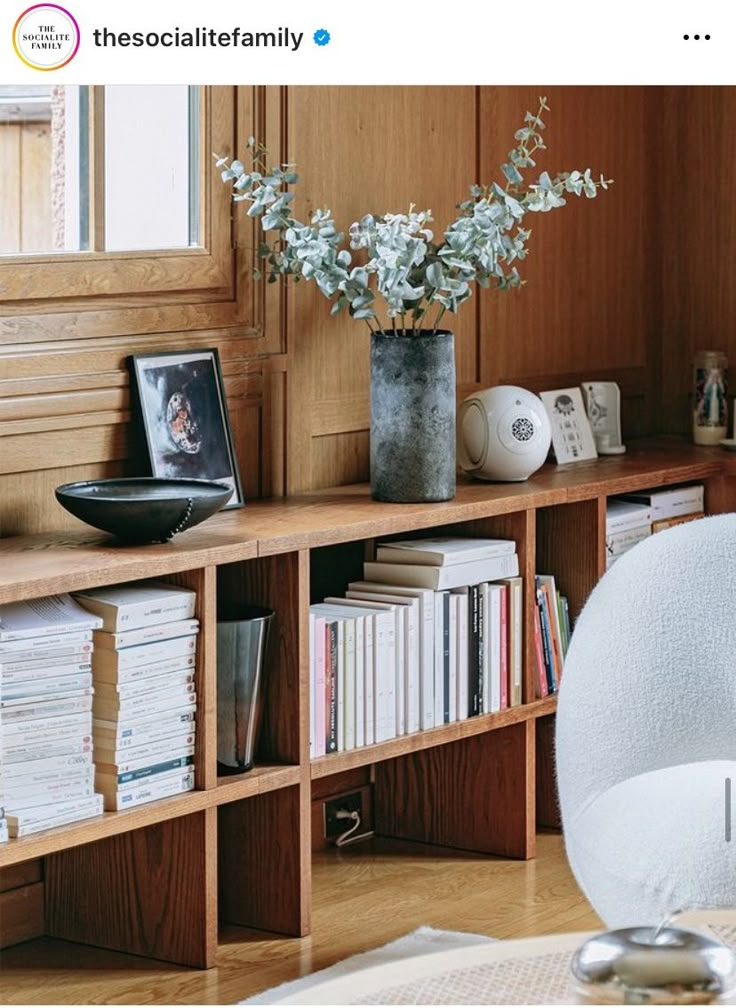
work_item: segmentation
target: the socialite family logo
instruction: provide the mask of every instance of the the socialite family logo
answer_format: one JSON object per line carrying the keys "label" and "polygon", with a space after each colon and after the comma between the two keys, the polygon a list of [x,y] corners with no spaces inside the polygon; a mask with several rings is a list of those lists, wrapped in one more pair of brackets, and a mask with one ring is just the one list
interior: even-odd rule
{"label": "the socialite family logo", "polygon": [[43,3],[29,7],[18,17],[13,30],[13,42],[16,53],[23,63],[36,70],[45,71],[57,70],[69,63],[74,57],[79,47],[80,35],[79,25],[72,14],[61,5]]}

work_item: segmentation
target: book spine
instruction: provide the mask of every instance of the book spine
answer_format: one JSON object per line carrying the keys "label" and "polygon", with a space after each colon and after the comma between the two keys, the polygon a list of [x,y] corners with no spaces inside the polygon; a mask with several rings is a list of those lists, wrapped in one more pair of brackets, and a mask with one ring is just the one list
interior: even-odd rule
{"label": "book spine", "polygon": [[479,674],[481,681],[480,691],[481,695],[481,713],[485,714],[490,712],[490,646],[489,631],[490,621],[489,608],[490,604],[488,584],[484,583],[479,586],[479,642],[480,664]]}
{"label": "book spine", "polygon": [[449,644],[449,666],[448,695],[449,723],[458,720],[458,650],[459,598],[457,594],[449,593],[450,621]]}
{"label": "book spine", "polygon": [[7,810],[15,814],[27,811],[31,809],[40,809],[49,804],[59,801],[88,797],[95,794],[95,785],[88,775],[88,779],[82,780],[78,778],[55,782],[51,782],[47,785],[25,790],[21,793],[17,791],[6,795],[4,799]]}
{"label": "book spine", "polygon": [[99,663],[93,663],[93,674],[96,683],[122,684],[143,681],[149,681],[167,674],[195,667],[196,659],[196,653],[189,653],[185,655],[175,656],[164,661],[120,670],[115,668],[101,668]]}
{"label": "book spine", "polygon": [[170,690],[162,689],[146,694],[139,694],[128,697],[121,697],[118,693],[117,697],[103,696],[99,699],[95,695],[93,709],[95,716],[106,716],[106,711],[121,718],[129,717],[142,712],[164,711],[188,703],[196,702],[195,683],[186,683]]}
{"label": "book spine", "polygon": [[3,682],[11,678],[18,679],[29,679],[59,677],[70,674],[90,672],[91,668],[91,652],[79,656],[76,660],[73,656],[63,656],[57,659],[53,658],[43,658],[36,656],[29,660],[11,661],[0,660],[0,672]]}
{"label": "book spine", "polygon": [[444,724],[444,669],[443,646],[444,627],[443,600],[443,592],[434,592],[434,625],[435,629],[434,652],[434,721],[436,727]]}
{"label": "book spine", "polygon": [[512,663],[512,671],[511,706],[520,706],[523,701],[523,582],[521,578],[515,578],[509,585],[510,617],[510,651]]}
{"label": "book spine", "polygon": [[95,697],[113,702],[126,700],[139,696],[153,696],[162,691],[173,690],[191,685],[191,691],[195,691],[194,683],[196,674],[193,668],[189,668],[172,672],[165,675],[146,680],[137,680],[127,683],[113,683],[95,682]]}
{"label": "book spine", "polygon": [[104,803],[106,811],[118,811],[194,789],[194,771],[188,771],[183,774],[157,782],[155,778],[150,778],[141,783],[135,781],[135,786],[129,790],[125,791],[110,792],[104,796]]}
{"label": "book spine", "polygon": [[95,781],[98,785],[108,783],[125,784],[157,775],[172,770],[192,765],[194,761],[192,753],[182,755],[161,762],[136,769],[122,770],[116,774],[103,771],[95,773]]}
{"label": "book spine", "polygon": [[443,710],[442,723],[449,723],[450,719],[450,634],[451,630],[450,613],[450,596],[448,591],[443,591],[442,596],[442,613],[443,625],[442,648],[443,676]]}
{"label": "book spine", "polygon": [[[26,761],[10,763],[4,760],[0,774],[0,778],[9,783],[16,779],[26,780],[31,783],[60,779],[71,771],[92,767],[92,758],[91,745],[86,751],[57,757],[43,757]],[[0,796],[3,790],[0,786]]]}
{"label": "book spine", "polygon": [[65,694],[83,690],[88,691],[92,686],[92,677],[91,672],[81,674],[65,676],[57,678],[22,680],[15,682],[8,682],[3,678],[0,688],[4,700],[25,698],[30,699],[37,695]]}
{"label": "book spine", "polygon": [[117,766],[117,771],[121,772],[125,769],[133,769],[151,762],[156,762],[158,757],[162,757],[172,753],[182,754],[194,749],[196,735],[194,731],[162,737],[146,744],[133,747],[119,748],[100,742],[95,745],[95,761],[98,766],[103,765]]}
{"label": "book spine", "polygon": [[343,737],[343,750],[355,749],[355,619],[345,619],[344,624],[344,675],[342,681],[343,691],[342,713]]}
{"label": "book spine", "polygon": [[79,593],[75,596],[81,605],[102,618],[101,629],[114,633],[141,628],[154,624],[161,624],[194,618],[195,598],[194,594],[179,593],[177,597],[171,600],[149,599],[138,602],[128,602],[117,604],[88,596]]}
{"label": "book spine", "polygon": [[434,712],[434,594],[428,593],[422,593],[420,600],[421,643],[420,648],[420,730],[426,730],[435,727]]}
{"label": "book spine", "polygon": [[92,721],[95,739],[107,739],[114,742],[117,748],[143,744],[153,738],[158,738],[175,733],[180,730],[187,730],[195,721],[196,705],[188,707],[181,706],[166,712],[164,716],[158,712],[146,717],[135,718],[131,721],[124,719],[108,719],[95,717]]}
{"label": "book spine", "polygon": [[315,660],[314,664],[315,684],[315,757],[324,756],[326,751],[325,689],[325,662],[326,658],[325,641],[325,617],[315,616]]}
{"label": "book spine", "polygon": [[467,719],[469,708],[469,610],[469,592],[464,592],[457,595],[458,617],[457,650],[457,678],[458,682],[457,701],[457,720]]}
{"label": "book spine", "polygon": [[196,653],[197,635],[143,644],[138,646],[117,650],[99,649],[94,652],[92,660],[94,669],[120,672],[140,666],[148,666],[180,657],[192,656]]}
{"label": "book spine", "polygon": [[68,715],[87,712],[92,709],[93,698],[90,690],[79,691],[81,695],[66,695],[62,694],[57,698],[33,698],[36,702],[29,704],[17,704],[13,701],[8,701],[8,706],[3,702],[1,715],[3,730],[9,730],[18,725],[26,725],[30,728],[35,722]]}
{"label": "book spine", "polygon": [[490,713],[495,713],[501,710],[501,598],[500,585],[493,583],[488,585],[489,609],[489,621],[490,655],[489,668],[490,690]]}
{"label": "book spine", "polygon": [[482,711],[483,697],[481,641],[481,589],[478,584],[470,587],[469,598],[468,667],[467,677],[468,691],[468,704],[464,716],[478,716]]}
{"label": "book spine", "polygon": [[328,667],[329,676],[326,685],[327,722],[326,752],[337,752],[338,744],[338,698],[337,694],[338,684],[337,678],[338,674],[338,620],[329,621],[330,642],[329,647],[329,660]]}
{"label": "book spine", "polygon": [[[27,660],[18,656],[23,654],[33,658],[37,651],[41,654],[52,652],[59,655],[66,653],[76,653],[78,649],[91,650],[91,644],[93,637],[93,630],[78,630],[73,632],[53,634],[45,634],[37,637],[23,638],[13,641],[0,642],[0,655],[5,656],[12,655],[14,660]],[[84,644],[89,645],[83,649]]]}
{"label": "book spine", "polygon": [[355,748],[365,746],[365,627],[368,617],[360,616],[355,619]]}
{"label": "book spine", "polygon": [[533,617],[533,636],[535,663],[537,674],[537,695],[540,699],[549,695],[549,690],[544,659],[541,625],[541,617],[539,609],[538,601],[535,601]]}
{"label": "book spine", "polygon": [[7,820],[9,836],[20,838],[37,832],[89,818],[103,814],[103,799],[101,795],[93,794],[83,805],[82,802],[74,803],[75,807],[67,809],[45,819],[32,818],[24,815],[7,815]]}
{"label": "book spine", "polygon": [[375,741],[375,684],[376,670],[375,617],[370,615],[365,617],[364,635],[366,655],[365,660],[364,707],[365,724],[364,729],[366,745],[372,745]]}
{"label": "book spine", "polygon": [[200,622],[196,619],[191,619],[150,625],[142,628],[114,633],[103,630],[94,631],[93,639],[96,648],[108,650],[118,650],[145,644],[198,634]]}
{"label": "book spine", "polygon": [[508,587],[504,583],[499,594],[500,598],[500,659],[501,709],[507,709],[509,705],[509,686],[510,682],[509,653],[509,629],[508,606]]}
{"label": "book spine", "polygon": [[552,650],[549,625],[546,612],[546,599],[544,594],[540,587],[537,587],[536,592],[537,605],[539,613],[541,633],[541,638],[544,666],[548,689],[548,693],[552,694],[556,692],[556,682],[552,654]]}
{"label": "book spine", "polygon": [[405,666],[405,729],[406,733],[414,733],[420,730],[420,721],[421,692],[420,681],[420,652],[419,601],[411,600],[403,607],[405,616],[405,635],[406,643]]}
{"label": "book spine", "polygon": [[23,720],[7,722],[3,714],[2,723],[2,736],[0,740],[0,746],[3,751],[8,747],[37,742],[44,739],[50,740],[77,732],[88,735],[91,731],[92,716],[90,711],[83,711],[29,721]]}

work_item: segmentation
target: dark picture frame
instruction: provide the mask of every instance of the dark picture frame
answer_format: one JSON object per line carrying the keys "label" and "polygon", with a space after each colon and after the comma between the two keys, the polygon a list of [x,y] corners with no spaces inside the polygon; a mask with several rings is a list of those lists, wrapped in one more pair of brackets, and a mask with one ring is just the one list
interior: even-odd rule
{"label": "dark picture frame", "polygon": [[245,502],[235,455],[218,351],[213,348],[193,351],[182,350],[134,355],[128,358],[132,390],[137,395],[139,414],[147,448],[152,475],[159,478],[200,479],[221,482],[233,487],[233,494],[225,508],[242,507]]}

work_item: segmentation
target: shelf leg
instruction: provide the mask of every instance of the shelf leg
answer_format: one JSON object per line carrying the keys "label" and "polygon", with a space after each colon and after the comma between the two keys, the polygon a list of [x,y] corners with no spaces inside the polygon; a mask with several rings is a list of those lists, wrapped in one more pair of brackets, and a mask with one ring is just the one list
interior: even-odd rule
{"label": "shelf leg", "polygon": [[309,895],[311,878],[309,787],[306,783],[227,804],[219,808],[219,912],[221,921],[294,936],[306,935],[310,928],[310,906]]}
{"label": "shelf leg", "polygon": [[484,853],[524,859],[533,858],[535,851],[534,795],[534,723],[527,721],[410,754],[377,765],[375,781],[375,817],[377,834]]}
{"label": "shelf leg", "polygon": [[216,809],[212,808],[78,847],[46,857],[46,933],[56,937],[196,967],[215,966],[217,943],[216,890]]}

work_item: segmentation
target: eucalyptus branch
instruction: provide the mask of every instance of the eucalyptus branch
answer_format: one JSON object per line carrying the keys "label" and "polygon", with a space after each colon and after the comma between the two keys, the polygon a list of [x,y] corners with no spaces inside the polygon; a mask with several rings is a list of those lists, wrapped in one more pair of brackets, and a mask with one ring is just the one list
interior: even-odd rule
{"label": "eucalyptus branch", "polygon": [[[431,210],[417,211],[412,203],[405,214],[366,215],[350,226],[348,246],[327,209],[317,209],[306,224],[291,214],[292,193],[288,188],[299,180],[292,163],[267,168],[267,149],[253,137],[248,138],[251,171],[240,161],[216,157],[223,181],[232,185],[234,201],[248,203],[247,215],[259,218],[263,234],[277,232],[271,244],[264,240],[259,246],[259,256],[265,261],[268,280],[274,283],[279,277],[312,280],[332,303],[331,314],[347,309],[352,318],[365,321],[371,333],[382,330],[374,304],[379,296],[384,302],[390,331],[398,336],[397,317],[404,336],[414,333],[433,303],[439,306],[432,331],[435,335],[446,311],[455,312],[471,296],[473,283],[502,290],[523,285],[515,261],[525,259],[531,230],[521,225],[528,212],[545,212],[565,205],[567,195],[593,197],[612,183],[602,175],[594,180],[589,169],[558,173],[553,177],[543,171],[536,182],[525,185],[521,170],[535,167],[533,155],[545,146],[540,133],[545,127],[541,114],[549,108],[542,97],[536,114],[528,113],[515,135],[516,145],[508,154],[509,161],[501,166],[505,188],[495,182],[470,187],[470,198],[458,204],[459,215],[446,229],[438,244],[428,226],[432,221]],[[353,251],[364,250],[365,261],[354,265]],[[411,311],[411,327],[405,324]]]}

